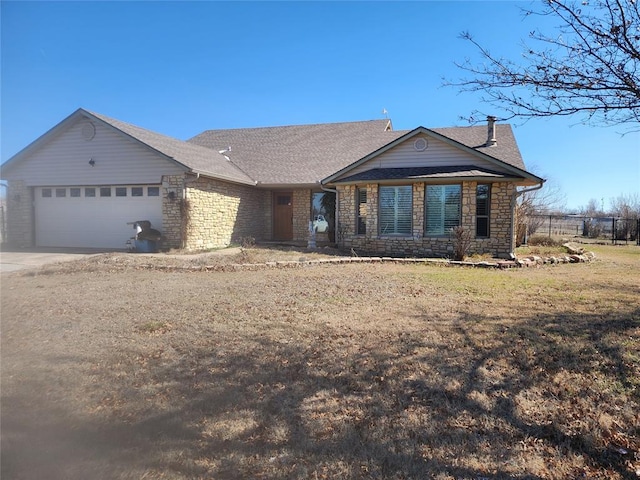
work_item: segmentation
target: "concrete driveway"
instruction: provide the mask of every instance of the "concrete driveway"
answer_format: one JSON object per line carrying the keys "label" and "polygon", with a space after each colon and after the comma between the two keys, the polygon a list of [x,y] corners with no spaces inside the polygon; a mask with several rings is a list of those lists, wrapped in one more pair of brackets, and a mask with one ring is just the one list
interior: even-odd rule
{"label": "concrete driveway", "polygon": [[0,273],[6,273],[21,270],[40,267],[44,265],[49,264],[75,260],[105,252],[105,250],[74,248],[76,249],[60,248],[50,248],[46,249],[31,249],[27,250],[9,249],[4,249],[0,251]]}

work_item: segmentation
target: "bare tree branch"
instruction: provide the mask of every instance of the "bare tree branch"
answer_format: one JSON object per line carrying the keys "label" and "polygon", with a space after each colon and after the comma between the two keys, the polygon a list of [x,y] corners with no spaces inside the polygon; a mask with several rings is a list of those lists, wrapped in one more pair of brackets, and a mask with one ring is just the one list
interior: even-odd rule
{"label": "bare tree branch", "polygon": [[445,81],[445,85],[457,87],[462,91],[481,92],[483,101],[506,111],[506,119],[578,115],[584,123],[604,125],[624,125],[632,131],[640,128],[640,13],[636,0],[596,0],[579,4],[572,0],[546,0],[540,11],[524,10],[525,16],[542,15],[557,18],[561,23],[558,34],[554,36],[534,30],[528,35],[532,45],[523,44],[522,60],[517,61],[494,56],[466,31],[460,37],[476,46],[482,62],[476,63],[468,59],[455,65],[472,75],[457,81]]}

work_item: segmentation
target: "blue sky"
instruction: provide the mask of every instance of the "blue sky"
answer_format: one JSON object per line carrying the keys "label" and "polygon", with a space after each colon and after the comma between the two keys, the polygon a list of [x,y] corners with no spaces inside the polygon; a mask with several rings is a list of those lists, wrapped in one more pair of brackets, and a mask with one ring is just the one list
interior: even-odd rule
{"label": "blue sky", "polygon": [[[504,1],[390,2],[1,2],[1,161],[5,161],[78,108],[84,108],[184,140],[208,129],[266,126],[380,119],[385,108],[396,129],[468,125],[459,118],[477,110],[501,116],[501,110],[480,103],[480,96],[442,86],[443,78],[456,79],[464,75],[453,63],[478,57],[473,47],[458,36],[466,30],[493,53],[519,59],[520,45],[534,28],[553,33],[554,26],[549,19],[523,17],[521,10],[532,3]],[[583,127],[577,118],[531,120],[513,127],[527,168],[559,185],[570,209],[586,205],[590,198],[607,203],[621,194],[640,194],[640,132],[621,135],[623,128]]]}

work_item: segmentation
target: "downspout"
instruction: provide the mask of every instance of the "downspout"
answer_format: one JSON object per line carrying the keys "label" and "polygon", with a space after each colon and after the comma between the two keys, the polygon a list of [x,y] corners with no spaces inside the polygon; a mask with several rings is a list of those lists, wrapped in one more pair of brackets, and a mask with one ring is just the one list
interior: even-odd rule
{"label": "downspout", "polygon": [[334,216],[335,228],[335,243],[338,244],[338,236],[339,214],[339,197],[337,189],[330,189],[323,186],[320,181],[320,187],[323,191],[335,193],[336,201]]}
{"label": "downspout", "polygon": [[537,185],[533,187],[521,190],[516,190],[511,196],[511,211],[510,234],[510,253],[512,257],[515,257],[515,237],[514,233],[515,224],[515,209],[517,201],[517,197],[523,194],[541,189],[546,181],[547,180],[542,179],[542,181]]}

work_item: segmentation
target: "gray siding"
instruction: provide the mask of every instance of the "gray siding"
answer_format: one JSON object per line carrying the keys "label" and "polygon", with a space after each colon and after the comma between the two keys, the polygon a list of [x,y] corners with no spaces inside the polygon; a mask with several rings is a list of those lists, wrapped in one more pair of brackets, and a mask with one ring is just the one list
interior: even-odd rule
{"label": "gray siding", "polygon": [[[472,165],[496,170],[500,168],[495,164],[477,157],[447,144],[447,143],[422,135],[411,138],[346,173],[343,177],[349,176],[375,168],[398,168],[432,166],[455,166]],[[417,138],[424,138],[428,143],[428,147],[423,151],[416,151],[414,144]]]}
{"label": "gray siding", "polygon": [[[134,140],[105,126],[95,123],[95,135],[88,141],[83,133],[83,128],[89,122],[85,119],[80,119],[55,138],[50,139],[45,145],[30,154],[12,169],[8,180],[21,179],[25,181],[26,186],[146,184],[160,184],[163,175],[181,174],[184,168]],[[95,162],[95,167],[88,164],[92,158]]]}

